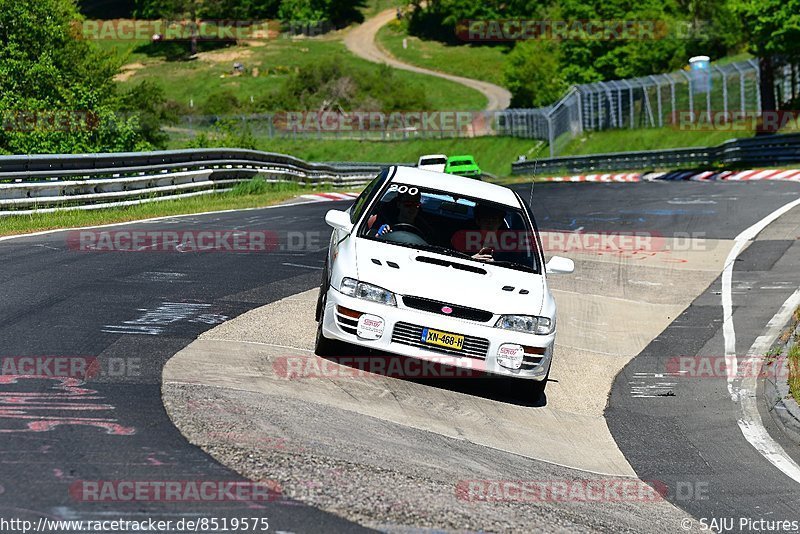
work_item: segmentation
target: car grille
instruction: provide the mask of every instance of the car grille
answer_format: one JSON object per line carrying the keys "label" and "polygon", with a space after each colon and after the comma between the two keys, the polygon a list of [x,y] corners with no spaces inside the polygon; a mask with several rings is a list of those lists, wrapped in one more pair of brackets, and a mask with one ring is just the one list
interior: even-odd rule
{"label": "car grille", "polygon": [[462,350],[447,349],[449,348],[424,343],[421,339],[422,333],[424,327],[402,322],[395,324],[392,336],[392,342],[423,348],[427,350],[453,355],[464,356],[481,359],[486,359],[489,346],[488,340],[471,336],[464,336],[464,344]]}
{"label": "car grille", "polygon": [[[410,308],[438,314],[456,318],[479,322],[487,322],[491,320],[493,316],[492,312],[455,305],[414,296],[403,296],[402,299],[404,304]],[[441,309],[446,306],[454,310],[449,314],[445,314]]]}

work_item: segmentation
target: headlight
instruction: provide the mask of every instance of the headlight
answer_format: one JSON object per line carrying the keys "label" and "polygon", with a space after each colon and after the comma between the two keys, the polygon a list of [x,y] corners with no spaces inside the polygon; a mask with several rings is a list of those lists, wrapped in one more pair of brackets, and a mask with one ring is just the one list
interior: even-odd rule
{"label": "headlight", "polygon": [[340,290],[343,294],[353,297],[380,303],[391,306],[396,306],[396,301],[394,293],[374,285],[361,282],[351,278],[344,278],[341,283]]}
{"label": "headlight", "polygon": [[520,315],[505,315],[500,317],[495,325],[496,328],[500,328],[518,331],[540,335],[546,335],[551,333],[554,329],[554,322],[547,318],[543,317]]}

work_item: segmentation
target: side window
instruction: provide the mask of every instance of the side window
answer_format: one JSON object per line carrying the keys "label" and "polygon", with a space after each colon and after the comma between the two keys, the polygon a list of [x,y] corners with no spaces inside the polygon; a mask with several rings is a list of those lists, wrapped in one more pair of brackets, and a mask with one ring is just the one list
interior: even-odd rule
{"label": "side window", "polygon": [[369,183],[355,201],[351,210],[351,214],[350,218],[352,223],[356,223],[359,219],[375,194],[381,187],[387,178],[389,169],[385,169]]}

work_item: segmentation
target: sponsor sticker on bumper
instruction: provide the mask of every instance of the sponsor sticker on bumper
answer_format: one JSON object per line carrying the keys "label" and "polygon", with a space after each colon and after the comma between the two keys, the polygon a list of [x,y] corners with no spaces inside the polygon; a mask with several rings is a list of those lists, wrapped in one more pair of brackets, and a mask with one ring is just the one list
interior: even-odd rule
{"label": "sponsor sticker on bumper", "polygon": [[378,340],[383,334],[385,323],[382,318],[374,315],[364,314],[359,318],[357,328],[357,336],[360,338],[370,340]]}

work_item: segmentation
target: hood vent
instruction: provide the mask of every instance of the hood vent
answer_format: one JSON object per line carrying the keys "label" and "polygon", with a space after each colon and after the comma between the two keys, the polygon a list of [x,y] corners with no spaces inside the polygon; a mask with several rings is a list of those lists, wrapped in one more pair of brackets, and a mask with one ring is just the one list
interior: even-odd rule
{"label": "hood vent", "polygon": [[[387,266],[397,269],[399,269],[399,265],[396,263],[391,261],[385,260]],[[383,265],[380,260],[373,258],[371,258],[371,262],[374,264],[381,266]]]}
{"label": "hood vent", "polygon": [[451,267],[457,269],[482,275],[486,275],[488,272],[481,268],[469,265],[433,257],[421,256],[417,256],[415,259],[420,262],[446,267]]}

